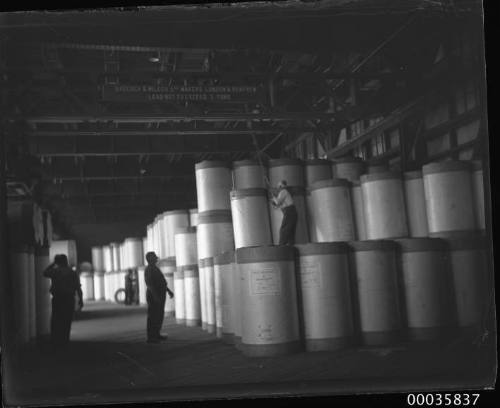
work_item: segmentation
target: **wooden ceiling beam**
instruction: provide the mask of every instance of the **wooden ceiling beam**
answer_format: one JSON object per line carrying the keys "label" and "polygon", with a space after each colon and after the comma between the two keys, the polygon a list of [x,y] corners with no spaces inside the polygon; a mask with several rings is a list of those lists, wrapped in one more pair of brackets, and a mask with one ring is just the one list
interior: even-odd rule
{"label": "wooden ceiling beam", "polygon": [[94,176],[84,176],[83,178],[79,176],[72,176],[56,175],[43,177],[42,180],[49,181],[55,179],[59,181],[89,181],[112,180],[125,180],[148,179],[146,180],[155,179],[176,179],[187,180],[194,179],[194,167],[192,175],[153,175],[131,176],[133,175],[125,176],[110,175]]}
{"label": "wooden ceiling beam", "polygon": [[252,147],[247,149],[229,150],[197,150],[193,151],[189,150],[177,151],[157,151],[149,152],[145,151],[123,152],[111,152],[107,151],[101,152],[42,152],[34,153],[35,156],[42,157],[62,157],[117,157],[140,156],[166,156],[170,157],[178,155],[187,156],[195,156],[207,154],[212,155],[225,155],[248,154],[256,152]]}
{"label": "wooden ceiling beam", "polygon": [[[86,131],[82,130],[72,131],[62,131],[58,130],[54,131],[39,130],[26,132],[28,135],[33,137],[42,136],[42,137],[51,136],[59,137],[66,136],[70,137],[73,136],[148,136],[184,136],[205,135],[209,136],[214,135],[250,135],[254,134],[265,135],[280,133],[281,129],[272,129],[250,130],[237,129],[229,130],[208,129],[178,130],[144,130],[134,131],[116,129],[112,131]],[[312,131],[313,128],[303,128],[302,131]]]}
{"label": "wooden ceiling beam", "polygon": [[136,114],[132,113],[128,114],[88,115],[77,115],[55,114],[39,116],[30,116],[23,118],[5,118],[13,122],[22,119],[29,123],[73,123],[96,122],[135,123],[144,123],[153,122],[162,123],[174,121],[207,121],[211,122],[240,121],[286,121],[297,122],[310,120],[333,121],[337,115],[334,113],[312,112],[275,112],[271,113],[216,113],[203,115],[189,114]]}
{"label": "wooden ceiling beam", "polygon": [[[199,79],[216,79],[223,80],[254,79],[260,82],[266,82],[272,80],[276,81],[288,79],[288,80],[312,82],[339,79],[404,79],[407,75],[404,71],[396,72],[352,72],[348,71],[323,73],[319,72],[230,72],[184,72],[180,71],[174,72],[161,72],[154,69],[145,69],[136,68],[129,70],[122,69],[112,75],[116,77],[133,76],[136,80],[141,79],[141,75],[154,78],[173,79],[184,79],[188,80]],[[0,69],[0,73],[9,74],[9,73],[56,74],[62,75],[69,74],[83,74],[88,75],[90,72],[102,78],[111,74],[103,72],[92,65],[75,68],[53,69],[48,69],[42,66],[8,66]]]}

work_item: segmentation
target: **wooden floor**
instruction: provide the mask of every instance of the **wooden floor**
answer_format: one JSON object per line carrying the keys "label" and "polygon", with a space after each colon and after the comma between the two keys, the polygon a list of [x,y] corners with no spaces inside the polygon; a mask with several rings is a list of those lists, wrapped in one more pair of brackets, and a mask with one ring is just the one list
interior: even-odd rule
{"label": "wooden floor", "polygon": [[171,318],[165,320],[163,328],[170,338],[162,344],[146,344],[145,339],[146,311],[144,307],[129,307],[104,303],[88,303],[72,328],[72,342],[67,350],[54,352],[49,350],[42,344],[33,345],[21,353],[12,372],[5,372],[9,379],[3,394],[9,404],[66,404],[145,401],[287,394],[328,394],[379,391],[423,389],[438,385],[442,388],[456,389],[462,386],[482,387],[493,372],[490,368],[495,351],[493,340],[478,346],[463,338],[439,344],[402,344],[384,348],[354,348],[333,352],[300,353],[293,355],[270,358],[247,358],[232,346],[223,342],[199,328],[189,328],[175,324],[175,320]]}

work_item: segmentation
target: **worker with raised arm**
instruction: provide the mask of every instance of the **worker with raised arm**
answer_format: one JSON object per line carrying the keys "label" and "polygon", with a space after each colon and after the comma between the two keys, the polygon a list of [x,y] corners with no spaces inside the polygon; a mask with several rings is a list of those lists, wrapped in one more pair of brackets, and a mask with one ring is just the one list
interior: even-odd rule
{"label": "worker with raised arm", "polygon": [[78,273],[69,267],[67,255],[59,254],[54,257],[54,262],[45,269],[43,273],[44,276],[51,279],[51,286],[50,291],[52,295],[51,334],[51,340],[54,345],[61,346],[65,346],[69,342],[71,327],[75,309],[75,295],[78,295],[78,305],[80,309],[83,307],[83,299],[80,281]]}
{"label": "worker with raised arm", "polygon": [[294,245],[295,241],[295,232],[298,218],[296,209],[293,198],[287,187],[287,183],[286,180],[281,180],[278,184],[277,188],[278,190],[278,194],[273,196],[272,203],[274,208],[281,209],[283,216],[279,236],[279,245]]}
{"label": "worker with raised arm", "polygon": [[146,260],[148,264],[145,270],[146,298],[148,306],[147,317],[147,343],[157,343],[168,338],[160,333],[164,318],[164,311],[166,299],[166,293],[168,293],[171,299],[175,295],[168,287],[167,282],[160,269],[156,266],[158,259],[155,252],[148,252],[146,255]]}

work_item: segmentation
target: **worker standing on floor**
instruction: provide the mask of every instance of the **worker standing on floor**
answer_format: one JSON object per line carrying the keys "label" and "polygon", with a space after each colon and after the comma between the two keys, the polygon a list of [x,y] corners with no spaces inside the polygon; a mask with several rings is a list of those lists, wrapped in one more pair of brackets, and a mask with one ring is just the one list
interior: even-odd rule
{"label": "worker standing on floor", "polygon": [[137,280],[136,276],[135,275],[135,271],[132,269],[128,269],[127,276],[126,274],[125,281],[125,305],[129,305],[136,304]]}
{"label": "worker standing on floor", "polygon": [[83,308],[83,299],[80,281],[78,273],[69,267],[67,256],[63,254],[55,255],[54,262],[45,269],[43,273],[44,276],[51,279],[51,286],[50,291],[52,295],[51,335],[52,344],[59,346],[65,346],[69,341],[72,322],[75,310],[75,296],[78,296],[78,303],[79,309]]}
{"label": "worker standing on floor", "polygon": [[283,212],[283,217],[279,237],[279,245],[294,245],[295,241],[295,234],[298,216],[297,215],[297,211],[291,194],[288,189],[286,180],[283,180],[278,183],[278,194],[273,197],[272,203],[274,208],[279,209]]}
{"label": "worker standing on floor", "polygon": [[157,343],[162,340],[166,340],[167,336],[161,335],[160,333],[164,317],[164,311],[166,299],[166,293],[168,293],[171,299],[175,295],[168,287],[167,282],[161,271],[156,265],[158,258],[154,252],[148,252],[146,255],[146,260],[148,264],[145,270],[146,298],[148,306],[147,323],[147,343]]}

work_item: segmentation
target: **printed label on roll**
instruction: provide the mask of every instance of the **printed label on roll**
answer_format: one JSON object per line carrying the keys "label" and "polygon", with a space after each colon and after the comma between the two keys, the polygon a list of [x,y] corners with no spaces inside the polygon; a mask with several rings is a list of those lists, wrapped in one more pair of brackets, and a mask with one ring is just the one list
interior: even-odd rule
{"label": "printed label on roll", "polygon": [[318,262],[314,262],[305,260],[300,260],[301,280],[301,284],[302,288],[317,288],[321,287],[321,273]]}
{"label": "printed label on roll", "polygon": [[230,310],[229,305],[222,305],[222,324],[223,328],[227,328],[230,324],[229,318]]}
{"label": "printed label on roll", "polygon": [[275,335],[274,337],[273,329],[271,324],[266,324],[268,325],[258,325],[258,332],[257,336],[258,340],[262,341],[267,342],[274,340],[275,340]]}
{"label": "printed label on roll", "polygon": [[255,271],[251,271],[251,279],[250,283],[252,295],[276,295],[281,293],[281,281],[279,271],[273,268],[268,268]]}

